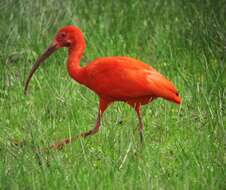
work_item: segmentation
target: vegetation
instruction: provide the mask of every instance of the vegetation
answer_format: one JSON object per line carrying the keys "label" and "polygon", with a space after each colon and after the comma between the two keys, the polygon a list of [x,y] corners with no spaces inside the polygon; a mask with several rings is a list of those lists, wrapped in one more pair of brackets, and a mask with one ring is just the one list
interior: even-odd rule
{"label": "vegetation", "polygon": [[[226,112],[226,78],[225,67],[226,46],[226,3],[222,0],[189,1],[181,0],[160,0],[156,1],[134,0],[120,1],[76,0],[61,1],[49,0],[34,1],[22,0],[1,0],[0,5],[0,50],[0,175],[0,189],[126,189],[226,189]],[[23,91],[24,82],[32,65],[38,56],[49,44],[59,28],[69,24],[78,25],[86,36],[87,48],[82,63],[84,65],[95,58],[103,56],[122,55],[131,56],[150,64],[174,82],[179,90],[183,100],[182,106],[178,106],[163,100],[158,100],[144,107],[143,111],[145,127],[145,146],[141,147],[137,130],[138,122],[134,111],[123,103],[116,103],[105,113],[100,132],[91,138],[80,140],[58,152],[41,153],[36,151],[39,147],[45,147],[56,141],[92,128],[95,123],[98,104],[98,100],[95,94],[86,88],[75,83],[68,75],[65,65],[67,54],[66,50],[60,50],[45,63],[35,75],[31,82],[28,96],[24,96]],[[20,147],[13,145],[14,140],[25,141],[25,146]]]}

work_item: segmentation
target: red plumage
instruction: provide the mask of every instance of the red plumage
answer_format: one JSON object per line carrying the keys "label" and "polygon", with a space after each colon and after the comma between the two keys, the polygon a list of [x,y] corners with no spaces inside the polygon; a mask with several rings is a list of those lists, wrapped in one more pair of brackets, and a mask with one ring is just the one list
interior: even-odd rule
{"label": "red plumage", "polygon": [[171,82],[149,65],[141,61],[128,57],[124,57],[120,56],[99,58],[93,61],[84,67],[80,67],[80,60],[86,46],[82,33],[79,28],[72,26],[67,26],[58,31],[54,41],[50,46],[38,59],[35,65],[34,65],[26,82],[25,91],[27,90],[28,84],[34,72],[53,52],[62,47],[68,48],[69,55],[67,62],[67,68],[70,75],[73,79],[84,85],[93,91],[99,96],[100,102],[96,126],[91,130],[69,139],[66,139],[51,146],[55,148],[59,148],[68,143],[80,137],[86,137],[95,133],[99,130],[100,122],[102,115],[108,106],[115,101],[122,101],[132,106],[135,110],[139,119],[141,140],[143,142],[143,124],[140,110],[141,106],[150,102],[157,98],[162,98],[178,104],[181,104],[181,99],[175,86]]}

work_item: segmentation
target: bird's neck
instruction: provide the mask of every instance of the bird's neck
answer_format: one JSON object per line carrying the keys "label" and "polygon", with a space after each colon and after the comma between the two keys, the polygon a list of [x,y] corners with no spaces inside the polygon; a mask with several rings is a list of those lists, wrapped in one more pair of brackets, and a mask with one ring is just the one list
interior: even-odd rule
{"label": "bird's neck", "polygon": [[82,73],[83,69],[80,65],[80,61],[82,57],[83,53],[85,49],[85,42],[75,45],[72,45],[68,50],[68,55],[67,66],[68,72],[72,78],[79,82],[80,83],[84,83],[84,75]]}

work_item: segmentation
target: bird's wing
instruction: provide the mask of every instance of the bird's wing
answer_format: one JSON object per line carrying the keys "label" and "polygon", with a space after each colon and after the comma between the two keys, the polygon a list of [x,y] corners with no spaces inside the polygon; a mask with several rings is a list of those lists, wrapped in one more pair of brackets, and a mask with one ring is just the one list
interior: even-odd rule
{"label": "bird's wing", "polygon": [[105,58],[99,59],[95,62],[90,64],[88,68],[88,87],[98,93],[98,94],[115,98],[135,98],[147,96],[162,97],[170,100],[175,99],[174,96],[177,96],[177,91],[173,84],[154,69],[150,66],[140,61],[131,58],[125,57],[115,57],[111,58]]}
{"label": "bird's wing", "polygon": [[155,71],[146,70],[145,72],[147,72],[146,79],[147,83],[147,87],[152,95],[156,97],[161,97],[168,100],[178,103],[180,103],[181,100],[180,99],[179,94],[176,88],[172,82],[167,79],[162,75],[159,72]]}

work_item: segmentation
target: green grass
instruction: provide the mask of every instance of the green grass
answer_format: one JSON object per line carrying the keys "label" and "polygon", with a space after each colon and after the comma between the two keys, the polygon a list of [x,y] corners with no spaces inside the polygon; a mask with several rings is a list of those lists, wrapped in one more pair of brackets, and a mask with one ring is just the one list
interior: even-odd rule
{"label": "green grass", "polygon": [[[0,47],[0,189],[144,189],[226,189],[226,115],[225,111],[226,103],[226,65],[226,4],[224,0],[188,1],[174,0],[144,1],[132,0],[122,1],[118,0],[112,1],[83,0],[55,1],[2,0],[0,4]],[[138,121],[133,110],[123,103],[117,103],[108,109],[104,116],[101,131],[96,135],[88,139],[78,141],[68,146],[63,151],[36,154],[33,150],[39,147],[43,147],[55,141],[81,132],[93,127],[95,122],[98,104],[98,99],[94,93],[74,82],[67,73],[65,63],[67,54],[65,50],[61,50],[49,59],[35,75],[30,85],[29,95],[25,97],[23,93],[24,82],[32,65],[37,57],[50,43],[59,28],[69,24],[78,25],[86,35],[87,47],[82,63],[84,65],[96,57],[118,55],[125,55],[134,57],[150,64],[173,81],[179,90],[183,100],[182,106],[178,106],[163,100],[158,100],[144,107],[143,112],[145,127],[145,146],[141,148],[137,131]],[[12,139],[25,140],[27,144],[23,148],[16,147],[11,144]]]}

